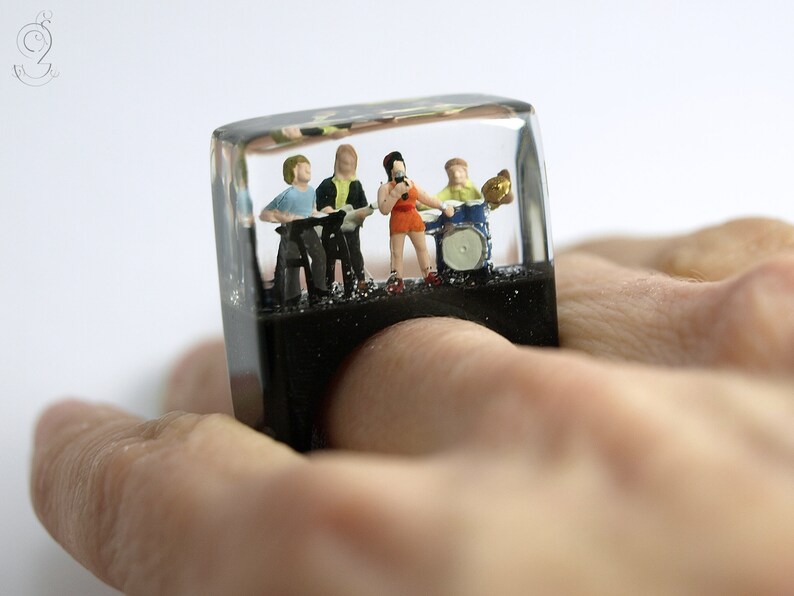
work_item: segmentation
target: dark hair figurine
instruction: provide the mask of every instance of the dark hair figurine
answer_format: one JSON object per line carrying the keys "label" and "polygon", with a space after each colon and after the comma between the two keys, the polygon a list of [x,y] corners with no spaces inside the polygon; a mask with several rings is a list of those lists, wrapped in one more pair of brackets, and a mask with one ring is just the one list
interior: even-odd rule
{"label": "dark hair figurine", "polygon": [[417,201],[433,208],[441,209],[450,218],[454,213],[454,207],[444,204],[434,196],[430,195],[407,177],[405,162],[400,152],[394,151],[385,156],[383,163],[389,180],[378,189],[378,206],[381,213],[390,215],[390,257],[391,273],[385,289],[391,294],[400,294],[404,289],[403,272],[403,249],[407,236],[415,248],[421,272],[426,285],[441,285],[441,280],[435,271],[432,271],[425,236],[425,225],[416,208]]}

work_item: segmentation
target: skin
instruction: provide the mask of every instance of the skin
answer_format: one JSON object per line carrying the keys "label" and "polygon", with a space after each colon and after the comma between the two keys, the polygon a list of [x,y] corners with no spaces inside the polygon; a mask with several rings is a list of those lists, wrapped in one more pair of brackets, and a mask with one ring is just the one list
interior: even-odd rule
{"label": "skin", "polygon": [[355,177],[357,164],[355,155],[349,151],[338,151],[337,152],[334,169],[334,175],[339,179],[344,180],[348,180]]}
{"label": "skin", "polygon": [[[407,235],[416,251],[419,266],[424,278],[431,270],[430,258],[426,243],[424,231],[394,234],[390,236],[390,266],[398,278],[403,278],[403,259],[405,239]],[[378,207],[382,214],[386,215],[390,214],[394,206],[403,194],[407,193],[412,186],[416,188],[418,195],[417,201],[433,208],[441,209],[448,217],[452,217],[455,209],[451,206],[443,207],[442,203],[434,196],[430,195],[409,178],[391,188],[388,182],[380,186],[378,192]],[[407,172],[403,161],[395,161],[392,167],[391,178],[393,179],[396,172]]]}
{"label": "skin", "polygon": [[[301,456],[217,412],[230,410],[222,344],[215,342],[197,347],[176,366],[167,388],[167,407],[184,409],[147,422],[110,407],[72,401],[55,405],[43,414],[37,429],[30,487],[35,511],[56,540],[99,578],[130,594],[601,594],[790,594],[794,586],[794,228],[771,220],[744,220],[667,241],[610,240],[584,246],[557,259],[561,350],[516,347],[478,325],[447,319],[421,319],[400,324],[373,338],[351,358],[335,385],[327,424],[336,451]],[[436,374],[404,375],[419,352],[425,362],[444,363]]]}
{"label": "skin", "polygon": [[448,183],[449,187],[456,189],[462,188],[468,180],[468,173],[466,167],[459,165],[454,165],[447,169]]}

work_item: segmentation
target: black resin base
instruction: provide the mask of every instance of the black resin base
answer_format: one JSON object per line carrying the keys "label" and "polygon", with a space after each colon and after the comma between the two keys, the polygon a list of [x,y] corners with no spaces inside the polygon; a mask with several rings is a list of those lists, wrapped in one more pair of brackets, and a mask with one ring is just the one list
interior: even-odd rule
{"label": "black resin base", "polygon": [[482,324],[517,344],[544,346],[558,346],[555,285],[552,264],[540,264],[531,268],[497,268],[485,281],[427,287],[420,283],[408,285],[401,295],[387,296],[379,287],[365,298],[295,308],[280,312],[247,313],[227,304],[222,305],[235,416],[261,431],[302,451],[323,447],[326,443],[322,422],[326,394],[339,365],[364,341],[379,331],[398,322],[419,317],[441,316],[458,318]]}

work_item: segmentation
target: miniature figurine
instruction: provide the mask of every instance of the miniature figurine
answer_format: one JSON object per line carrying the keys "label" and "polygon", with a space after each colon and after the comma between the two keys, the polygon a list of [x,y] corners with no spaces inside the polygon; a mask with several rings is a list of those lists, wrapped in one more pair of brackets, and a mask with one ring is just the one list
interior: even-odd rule
{"label": "miniature figurine", "polygon": [[255,221],[253,210],[253,204],[247,188],[247,167],[244,160],[240,160],[236,165],[235,172],[236,204],[235,210],[238,223],[245,228],[250,228],[254,225]]}
{"label": "miniature figurine", "polygon": [[339,139],[350,135],[353,126],[353,122],[337,122],[333,124],[329,124],[329,119],[335,119],[339,116],[343,116],[336,110],[327,110],[318,112],[314,115],[310,124],[299,126],[289,126],[278,129],[271,132],[271,138],[278,144],[288,143],[298,141],[306,137],[316,137],[327,136],[331,138]]}
{"label": "miniature figurine", "polygon": [[442,210],[449,218],[455,213],[452,206],[444,204],[435,197],[428,194],[406,175],[405,161],[399,151],[394,151],[385,156],[383,163],[388,179],[378,190],[378,207],[382,214],[390,214],[390,257],[391,273],[386,286],[387,292],[393,294],[401,293],[404,287],[403,274],[403,253],[406,234],[410,238],[415,250],[424,281],[429,285],[440,285],[441,281],[436,272],[431,270],[430,259],[425,238],[425,225],[416,208],[417,202]]}
{"label": "miniature figurine", "polygon": [[360,292],[366,292],[368,288],[364,268],[364,262],[360,246],[359,230],[365,218],[372,214],[374,210],[368,206],[367,199],[362,185],[356,177],[358,158],[355,148],[349,144],[342,144],[337,148],[334,165],[334,175],[323,180],[317,188],[316,195],[317,209],[328,214],[341,209],[347,210],[345,222],[340,232],[323,236],[323,245],[326,255],[326,282],[328,289],[332,287],[335,276],[335,265],[338,258],[341,262],[345,294],[349,296],[353,293],[355,279],[357,283],[356,289]]}
{"label": "miniature figurine", "polygon": [[464,159],[457,157],[447,161],[444,167],[448,177],[448,185],[435,196],[443,201],[453,200],[463,202],[474,201],[484,197],[492,211],[502,205],[511,203],[514,197],[511,191],[511,183],[509,171],[503,168],[496,176],[491,178],[483,185],[482,190],[478,190],[474,184],[469,178],[468,171],[468,164]]}
{"label": "miniature figurine", "polygon": [[[316,210],[315,190],[309,183],[311,176],[311,165],[307,158],[302,155],[287,157],[283,164],[283,178],[290,186],[278,195],[262,210],[260,217],[261,221],[284,224],[276,229],[281,235],[275,273],[276,296],[284,306],[295,306],[299,301],[301,292],[298,266],[304,266],[307,279],[307,287],[311,300],[321,299],[329,294],[326,285],[326,262],[325,253],[320,240],[313,226],[319,223],[315,218],[325,216]],[[311,260],[309,269],[306,261]]]}
{"label": "miniature figurine", "polygon": [[491,239],[489,221],[490,211],[513,199],[510,189],[509,173],[505,170],[487,181],[481,192],[469,178],[468,171],[468,163],[459,156],[448,160],[444,165],[448,178],[448,185],[436,195],[440,200],[448,201],[455,206],[455,214],[451,218],[434,213],[423,213],[423,217],[427,222],[427,233],[435,238],[436,247],[437,270],[443,277],[449,269],[459,273],[468,272],[470,276],[476,272],[480,275],[490,272]]}
{"label": "miniature figurine", "polygon": [[444,167],[448,177],[448,185],[436,195],[439,200],[444,201],[453,200],[464,202],[478,200],[483,197],[480,192],[474,184],[469,178],[468,171],[468,163],[462,158],[457,157],[448,160]]}

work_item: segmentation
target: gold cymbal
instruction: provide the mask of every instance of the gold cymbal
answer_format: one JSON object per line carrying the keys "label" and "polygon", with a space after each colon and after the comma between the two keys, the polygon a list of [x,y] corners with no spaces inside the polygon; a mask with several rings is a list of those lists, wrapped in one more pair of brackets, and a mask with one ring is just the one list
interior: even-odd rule
{"label": "gold cymbal", "polygon": [[482,187],[481,191],[487,202],[493,205],[497,205],[501,203],[502,199],[509,193],[511,185],[510,179],[502,175],[498,175],[488,179]]}

